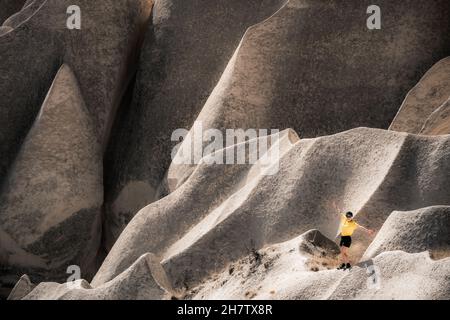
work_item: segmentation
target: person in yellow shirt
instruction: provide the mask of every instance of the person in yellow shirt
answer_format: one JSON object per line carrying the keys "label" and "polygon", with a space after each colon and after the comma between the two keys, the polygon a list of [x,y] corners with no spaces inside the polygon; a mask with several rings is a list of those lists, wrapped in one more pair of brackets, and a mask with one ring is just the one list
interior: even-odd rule
{"label": "person in yellow shirt", "polygon": [[340,259],[342,262],[341,266],[337,269],[342,270],[351,269],[351,266],[348,254],[348,251],[352,243],[352,235],[356,229],[360,228],[367,232],[369,235],[373,235],[373,230],[368,229],[358,224],[353,218],[354,216],[352,212],[348,212],[345,214],[341,214],[341,225],[340,234],[341,238],[340,243],[340,251],[341,249]]}

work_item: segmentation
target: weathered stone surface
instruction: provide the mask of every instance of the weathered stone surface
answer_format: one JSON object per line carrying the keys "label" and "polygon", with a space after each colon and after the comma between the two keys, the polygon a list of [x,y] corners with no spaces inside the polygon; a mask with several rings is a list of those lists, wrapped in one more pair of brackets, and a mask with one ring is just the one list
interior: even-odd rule
{"label": "weathered stone surface", "polygon": [[[450,46],[445,36],[449,33],[450,4],[446,1],[435,1],[431,4],[418,0],[405,1],[401,3],[385,0],[378,3],[383,9],[383,30],[379,32],[366,29],[366,11],[371,1],[324,1],[292,0],[267,7],[276,12],[268,19],[259,21],[248,29],[239,44],[240,35],[245,28],[238,28],[238,32],[230,32],[229,27],[249,26],[240,19],[231,17],[235,10],[228,0],[226,12],[212,8],[223,1],[208,1],[208,5],[197,6],[199,2],[181,1],[170,6],[168,1],[160,1],[155,8],[154,25],[148,35],[157,45],[145,47],[133,104],[118,132],[116,151],[112,151],[111,177],[107,179],[109,188],[107,195],[108,247],[141,206],[154,200],[170,162],[170,140],[173,129],[190,128],[197,114],[205,129],[254,128],[293,128],[302,138],[334,133],[359,126],[388,128],[407,92],[432,65],[450,53]],[[213,23],[210,15],[197,14],[205,11],[217,13]],[[137,189],[146,189],[145,193],[130,197]],[[246,10],[240,2],[236,2],[236,10]],[[191,15],[201,18],[193,23]],[[185,35],[196,33],[194,39]],[[225,69],[225,58],[230,59]],[[264,15],[268,16],[270,10],[265,10]],[[224,41],[223,34],[229,39]]]}
{"label": "weathered stone surface", "polygon": [[77,1],[82,13],[82,30],[69,30],[66,26],[67,8],[74,3],[69,0],[35,0],[11,18],[10,23],[14,30],[4,31],[0,38],[0,92],[2,96],[0,106],[0,183],[4,178],[39,110],[45,96],[62,61],[71,66],[79,81],[80,88],[88,109],[94,117],[98,138],[106,140],[111,122],[129,80],[135,70],[134,66],[140,41],[152,6],[152,1],[142,0],[107,0],[100,3],[88,0]]}
{"label": "weathered stone surface", "polygon": [[[443,299],[449,296],[447,283],[449,259],[432,262],[427,253],[414,255],[398,252],[388,252],[354,268],[350,274],[335,270],[337,247],[321,235],[319,243],[329,244],[330,250],[321,250],[316,246],[305,253],[305,241],[316,242],[310,229],[315,227],[328,238],[335,238],[339,225],[339,215],[331,204],[335,200],[341,211],[348,210],[354,211],[358,222],[376,230],[380,229],[395,207],[407,210],[435,203],[450,203],[449,194],[440,192],[448,185],[450,170],[450,136],[424,137],[374,129],[361,128],[335,135],[298,141],[284,140],[278,173],[266,176],[258,165],[206,165],[203,160],[182,185],[165,198],[141,210],[126,228],[107,257],[91,284],[95,292],[121,279],[145,252],[154,252],[156,261],[161,265],[172,296],[185,290],[184,298],[200,298],[329,299],[357,299],[361,298],[394,299],[408,298]],[[42,284],[28,298],[90,298],[91,292],[67,293],[61,286]],[[375,290],[367,286],[367,265],[375,265],[382,273],[381,287]],[[354,236],[355,245],[351,251],[362,251],[368,244],[357,231]],[[408,270],[416,277],[400,280],[398,270]],[[406,295],[402,287],[406,280],[410,289]],[[293,137],[287,132],[281,136]],[[431,249],[424,246],[419,251]],[[358,254],[352,258],[357,262]]]}
{"label": "weathered stone surface", "polygon": [[[437,261],[433,261],[427,252],[416,254],[409,254],[399,251],[395,251],[384,253],[372,260],[372,264],[377,267],[376,283],[373,282],[373,277],[368,279],[368,275],[372,274],[375,270],[362,267],[355,268],[350,274],[345,276],[336,288],[326,299],[339,300],[349,299],[362,300],[447,300],[450,295],[450,289],[448,285],[448,279],[450,267],[450,259],[445,259]],[[297,298],[307,297],[307,294],[297,296]]]}
{"label": "weathered stone surface", "polygon": [[34,289],[35,285],[32,284],[31,281],[27,275],[23,275],[19,280],[13,289],[8,297],[8,300],[18,300],[22,299]]}
{"label": "weathered stone surface", "polygon": [[0,25],[9,17],[15,13],[16,13],[21,10],[24,5],[26,1],[24,0],[2,0],[0,3]]}
{"label": "weathered stone surface", "polygon": [[316,230],[311,230],[302,235],[300,246],[300,251],[309,254],[321,256],[325,256],[335,258],[340,254],[340,250],[338,245],[334,242],[323,235],[320,231]]}
{"label": "weathered stone surface", "polygon": [[[337,132],[357,126],[366,126],[387,128],[407,90],[415,84],[420,76],[450,49],[445,42],[434,37],[436,30],[425,21],[441,21],[438,33],[448,29],[448,16],[441,11],[449,11],[449,6],[441,2],[434,2],[435,7],[429,7],[418,1],[408,1],[401,4],[385,1],[377,4],[384,8],[383,18],[385,29],[381,32],[369,32],[364,26],[362,13],[367,7],[367,1],[350,2],[330,1],[290,1],[282,9],[269,19],[249,29],[199,116],[205,127],[212,128],[292,128],[302,137],[310,137]],[[398,24],[398,16],[403,16],[404,23]],[[412,70],[407,70],[411,64],[415,66]]]}
{"label": "weathered stone surface", "polygon": [[[246,0],[157,0],[149,21],[152,0],[81,0],[82,30],[66,29],[68,0],[34,0],[20,1],[0,0],[0,296],[17,283],[9,299],[163,299],[167,298],[360,299],[449,299],[448,219],[450,168],[450,146],[448,106],[449,1],[381,0],[382,31],[366,29],[368,0]],[[205,152],[199,164],[181,165],[171,161],[173,129],[191,128],[195,119],[206,129],[281,129],[280,140],[271,140],[267,154],[280,153],[280,162],[235,165],[207,164],[213,158],[225,154],[227,149]],[[380,232],[375,240],[356,231],[351,252],[354,263],[367,251],[365,259],[349,273],[334,271],[338,247],[333,241],[339,228],[339,211],[355,211],[357,222]],[[362,126],[387,128],[407,91],[418,82],[405,101],[391,128],[403,123],[409,133],[365,128],[345,130]],[[80,265],[83,279],[75,283],[79,288],[45,281],[66,282],[68,265]],[[382,273],[382,284],[374,290],[366,282],[371,265]],[[258,136],[239,144],[247,148],[266,139]],[[105,249],[113,247],[97,273]],[[139,72],[135,77],[139,52]],[[106,166],[104,187],[103,161]]]}
{"label": "weathered stone surface", "polygon": [[40,0],[42,1],[36,0],[38,1],[31,1],[27,4],[26,4],[19,10],[10,16],[3,22],[3,26],[8,27],[14,29],[18,28],[34,15],[45,2],[45,1]]}
{"label": "weathered stone surface", "polygon": [[[432,134],[436,129],[436,132],[445,132],[442,134],[449,134],[450,131],[443,130],[442,126],[447,127],[449,126],[445,119],[439,119],[440,115],[433,113],[439,109],[450,99],[450,56],[438,62],[438,63],[431,68],[412,90],[408,94],[392,124],[391,123],[390,130],[420,134]],[[430,118],[431,123],[426,120]]]}
{"label": "weathered stone surface", "polygon": [[39,285],[30,293],[24,297],[24,300],[35,300],[39,299],[50,300],[147,300],[166,299],[171,297],[170,291],[166,291],[158,281],[164,281],[158,271],[156,258],[151,254],[146,254],[141,257],[130,267],[112,281],[99,287],[93,288],[86,282],[82,280],[74,283],[59,284],[55,283],[43,283]]}
{"label": "weathered stone surface", "polygon": [[60,281],[67,278],[66,269],[71,264],[79,265],[87,278],[95,271],[95,260],[100,243],[101,225],[100,211],[103,200],[101,146],[96,135],[95,123],[85,105],[75,76],[67,65],[62,65],[53,83],[41,109],[19,152],[3,185],[0,201],[0,222],[3,241],[0,244],[0,250],[6,261],[0,279],[3,285],[15,281],[24,273],[29,274],[34,282],[53,279]]}
{"label": "weathered stone surface", "polygon": [[[132,264],[139,256],[148,251],[162,257],[162,263],[175,287],[185,282],[196,284],[228,263],[242,257],[253,247],[257,250],[266,245],[287,240],[294,236],[315,228],[331,239],[337,235],[339,217],[330,203],[336,200],[341,211],[350,210],[358,214],[357,219],[360,223],[374,229],[379,229],[393,210],[409,210],[439,203],[450,204],[449,194],[441,191],[447,188],[450,171],[450,136],[424,137],[374,129],[356,129],[340,134],[294,142],[284,149],[277,174],[268,177],[260,171],[252,172],[252,166],[238,165],[206,165],[202,162],[181,186],[166,197],[140,211],[123,232],[93,280],[94,287],[112,279]],[[354,259],[358,259],[372,240],[362,236],[358,231],[355,235]]]}
{"label": "weathered stone surface", "polygon": [[429,135],[439,135],[450,134],[450,96],[449,99],[429,116],[422,128],[420,134]]}
{"label": "weathered stone surface", "polygon": [[373,258],[383,252],[400,250],[411,253],[417,253],[425,251],[432,251],[436,252],[441,256],[446,253],[450,258],[450,207],[441,206],[436,206],[417,210],[410,212],[402,212],[396,211],[392,213],[383,225],[375,239],[368,248],[363,256],[363,260]]}
{"label": "weathered stone surface", "polygon": [[142,52],[134,95],[130,106],[125,106],[116,123],[106,163],[108,173],[106,179],[107,196],[105,208],[107,221],[106,228],[107,247],[111,247],[123,229],[137,211],[157,198],[157,189],[171,161],[171,136],[173,131],[179,128],[190,128],[221,75],[239,42],[248,27],[268,17],[282,5],[285,0],[187,0],[183,1],[167,0],[156,1]]}
{"label": "weathered stone surface", "polygon": [[[200,287],[192,289],[188,298],[195,299],[224,299],[239,300],[243,299],[270,300],[395,300],[411,299],[416,300],[423,300],[448,299],[450,295],[448,280],[450,264],[450,259],[435,261],[431,260],[428,253],[410,254],[398,251],[384,253],[368,263],[353,267],[351,271],[329,270],[322,266],[313,272],[304,268],[305,258],[298,254],[291,241],[266,248],[261,253],[261,264],[248,259],[240,261],[206,281]],[[375,271],[374,281],[367,275],[373,275]]]}

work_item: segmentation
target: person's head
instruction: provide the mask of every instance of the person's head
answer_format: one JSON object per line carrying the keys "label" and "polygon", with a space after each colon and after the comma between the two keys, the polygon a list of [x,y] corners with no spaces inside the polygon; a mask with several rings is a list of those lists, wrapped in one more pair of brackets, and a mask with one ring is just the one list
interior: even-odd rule
{"label": "person's head", "polygon": [[352,220],[353,218],[353,213],[349,211],[349,213],[348,211],[345,215],[348,220]]}

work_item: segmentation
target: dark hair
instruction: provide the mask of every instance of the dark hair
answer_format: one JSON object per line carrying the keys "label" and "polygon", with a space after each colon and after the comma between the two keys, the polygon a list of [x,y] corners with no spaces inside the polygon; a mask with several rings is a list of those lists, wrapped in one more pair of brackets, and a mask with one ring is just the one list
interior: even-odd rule
{"label": "dark hair", "polygon": [[349,211],[350,212],[348,212],[345,214],[347,218],[352,218],[353,217],[353,213]]}

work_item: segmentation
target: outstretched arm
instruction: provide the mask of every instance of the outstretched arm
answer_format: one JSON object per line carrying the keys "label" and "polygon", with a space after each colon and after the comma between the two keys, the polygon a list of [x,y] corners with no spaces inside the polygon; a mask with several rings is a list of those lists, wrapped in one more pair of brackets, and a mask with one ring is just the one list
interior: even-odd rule
{"label": "outstretched arm", "polygon": [[358,226],[370,235],[372,236],[374,233],[374,231],[363,226],[359,225]]}

